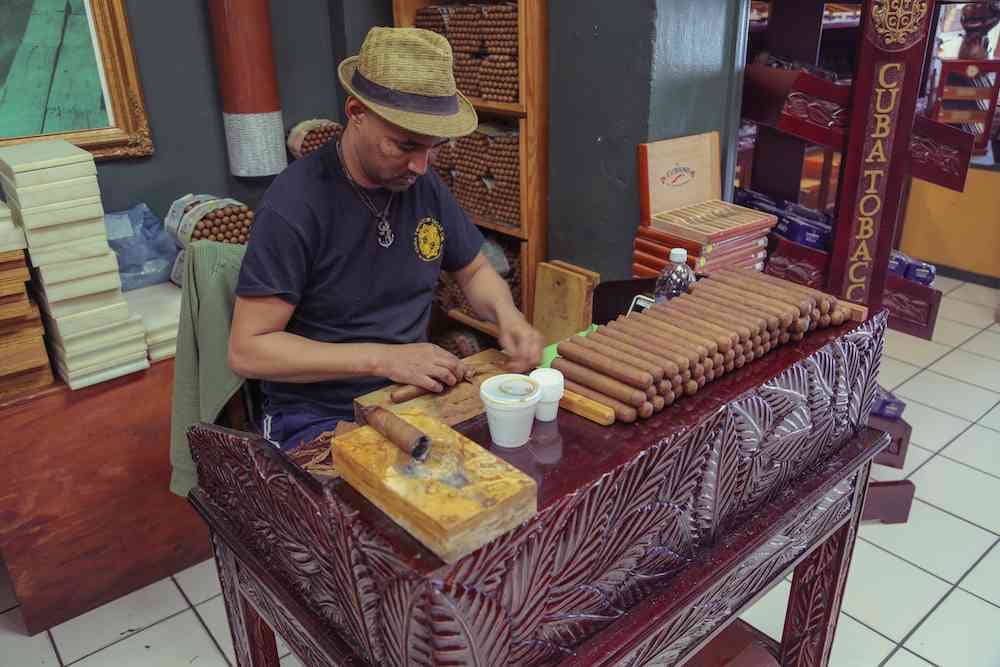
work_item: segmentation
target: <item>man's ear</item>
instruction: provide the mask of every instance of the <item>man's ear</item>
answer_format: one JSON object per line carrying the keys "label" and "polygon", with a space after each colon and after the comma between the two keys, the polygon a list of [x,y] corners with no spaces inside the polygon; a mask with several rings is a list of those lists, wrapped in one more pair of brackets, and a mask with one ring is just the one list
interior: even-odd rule
{"label": "man's ear", "polygon": [[348,123],[355,122],[360,122],[365,115],[367,111],[366,107],[356,98],[350,95],[345,102],[345,114]]}

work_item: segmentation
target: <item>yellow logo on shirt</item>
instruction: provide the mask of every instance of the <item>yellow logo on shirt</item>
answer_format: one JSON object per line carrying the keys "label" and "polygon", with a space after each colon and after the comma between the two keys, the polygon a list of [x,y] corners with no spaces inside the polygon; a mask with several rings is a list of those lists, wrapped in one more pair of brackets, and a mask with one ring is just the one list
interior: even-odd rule
{"label": "yellow logo on shirt", "polygon": [[437,260],[441,256],[445,239],[444,229],[440,223],[432,218],[424,218],[418,223],[415,234],[414,243],[417,255],[423,260],[429,262]]}

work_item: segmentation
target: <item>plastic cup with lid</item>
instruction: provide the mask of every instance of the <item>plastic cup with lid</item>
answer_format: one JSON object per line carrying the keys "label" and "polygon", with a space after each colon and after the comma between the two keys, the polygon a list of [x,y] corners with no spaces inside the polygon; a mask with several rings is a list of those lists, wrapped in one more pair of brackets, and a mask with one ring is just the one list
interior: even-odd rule
{"label": "plastic cup with lid", "polygon": [[539,368],[531,372],[530,377],[539,383],[541,394],[541,398],[536,410],[535,419],[544,422],[550,422],[555,420],[558,413],[559,403],[564,393],[564,376],[559,370],[548,368]]}
{"label": "plastic cup with lid", "polygon": [[496,445],[506,448],[516,448],[525,445],[530,438],[537,405],[541,399],[541,389],[538,382],[525,375],[513,374],[504,374],[490,378],[481,384],[480,395],[485,407],[491,438]]}

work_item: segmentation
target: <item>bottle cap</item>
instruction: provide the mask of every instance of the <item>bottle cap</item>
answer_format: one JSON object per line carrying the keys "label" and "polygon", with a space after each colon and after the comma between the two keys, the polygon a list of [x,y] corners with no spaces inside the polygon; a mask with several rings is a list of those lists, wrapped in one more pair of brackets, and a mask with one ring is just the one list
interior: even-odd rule
{"label": "bottle cap", "polygon": [[687,250],[683,248],[673,248],[670,252],[669,258],[672,263],[685,263],[687,260]]}

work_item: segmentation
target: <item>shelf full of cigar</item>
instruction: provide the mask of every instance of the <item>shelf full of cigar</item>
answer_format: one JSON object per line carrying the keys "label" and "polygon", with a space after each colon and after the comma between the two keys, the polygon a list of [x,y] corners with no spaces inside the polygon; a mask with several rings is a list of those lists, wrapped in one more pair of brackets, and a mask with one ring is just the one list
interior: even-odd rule
{"label": "shelf full of cigar", "polygon": [[625,314],[585,336],[576,336],[558,344],[558,356],[551,365],[564,374],[566,389],[613,409],[618,422],[630,423],[650,417],[683,398],[695,394],[711,383],[762,357],[779,346],[800,341],[810,331],[842,325],[845,321],[865,319],[863,309],[837,300],[834,296],[748,269],[722,269],[694,284],[690,292],[653,306],[641,313]]}

